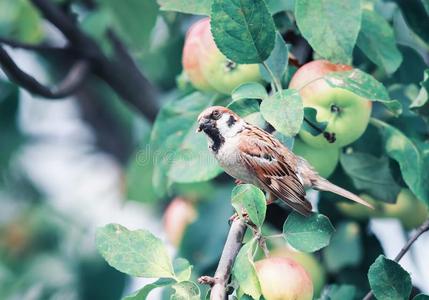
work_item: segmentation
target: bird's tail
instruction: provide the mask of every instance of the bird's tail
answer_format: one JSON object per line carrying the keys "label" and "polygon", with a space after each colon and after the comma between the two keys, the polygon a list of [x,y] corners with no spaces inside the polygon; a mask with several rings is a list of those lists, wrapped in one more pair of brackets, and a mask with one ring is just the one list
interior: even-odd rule
{"label": "bird's tail", "polygon": [[374,209],[374,207],[369,203],[363,199],[356,195],[334,184],[323,178],[318,177],[318,179],[312,182],[313,186],[313,188],[318,190],[331,192],[337,194],[353,201],[361,204],[370,208]]}

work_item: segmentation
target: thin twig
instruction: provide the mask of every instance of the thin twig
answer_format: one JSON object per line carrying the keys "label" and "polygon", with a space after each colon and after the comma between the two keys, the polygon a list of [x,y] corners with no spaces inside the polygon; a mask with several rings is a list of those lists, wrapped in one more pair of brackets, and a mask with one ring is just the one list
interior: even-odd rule
{"label": "thin twig", "polygon": [[210,300],[222,300],[227,299],[227,292],[226,287],[231,274],[232,269],[235,259],[239,252],[242,246],[243,237],[246,230],[246,225],[241,219],[237,218],[232,222],[222,253],[217,269],[213,278],[210,278],[206,276],[203,276],[200,281],[202,283],[210,283],[212,287],[210,295]]}
{"label": "thin twig", "polygon": [[50,88],[36,80],[36,79],[19,68],[4,48],[0,46],[0,65],[10,80],[32,93],[51,99],[63,98],[75,92],[82,84],[88,75],[90,67],[87,61],[81,60],[77,61],[71,68],[66,76],[57,86]]}
{"label": "thin twig", "polygon": [[[395,262],[399,262],[401,259],[407,252],[416,240],[424,233],[428,231],[429,231],[429,219],[428,219],[417,229],[413,235],[407,242],[394,259]],[[362,299],[364,300],[368,300],[372,299],[373,294],[370,290],[367,295]]]}

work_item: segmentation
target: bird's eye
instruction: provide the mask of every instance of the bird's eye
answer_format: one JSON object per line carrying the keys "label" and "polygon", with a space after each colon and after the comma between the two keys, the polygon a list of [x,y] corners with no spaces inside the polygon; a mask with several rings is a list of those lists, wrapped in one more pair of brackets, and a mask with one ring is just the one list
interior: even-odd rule
{"label": "bird's eye", "polygon": [[212,118],[216,120],[220,119],[221,115],[222,115],[218,110],[214,110],[212,113]]}

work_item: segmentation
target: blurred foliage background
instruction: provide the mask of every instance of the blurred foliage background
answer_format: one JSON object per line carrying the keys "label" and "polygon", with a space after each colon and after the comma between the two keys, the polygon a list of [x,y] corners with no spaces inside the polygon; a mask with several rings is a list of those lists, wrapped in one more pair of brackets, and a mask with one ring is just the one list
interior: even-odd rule
{"label": "blurred foliage background", "polygon": [[[117,299],[143,285],[110,267],[95,250],[94,239],[95,227],[111,222],[119,222],[131,228],[148,228],[169,242],[170,251],[188,259],[194,266],[193,276],[213,274],[229,227],[227,221],[233,212],[229,200],[233,182],[227,175],[220,175],[214,180],[198,183],[172,183],[167,192],[158,186],[166,182],[154,175],[154,166],[159,163],[149,141],[152,125],[157,111],[168,101],[181,98],[194,90],[182,73],[181,57],[185,33],[198,16],[162,9],[155,0],[0,0],[0,43],[20,67],[40,81],[53,85],[63,79],[80,55],[90,60],[96,55],[107,59],[97,61],[81,85],[64,99],[48,99],[19,87],[0,72],[0,299]],[[429,61],[429,5],[424,1],[387,1],[363,0],[362,5],[377,12],[393,29],[403,63],[393,72],[367,59],[357,46],[353,53],[353,65],[371,74],[386,85],[391,96],[403,103],[404,113],[398,118],[382,115],[409,137],[421,142],[422,149],[428,149],[427,105],[418,109],[423,117],[407,108],[419,92],[424,73]],[[413,209],[403,220],[392,221],[386,231],[391,237],[383,239],[383,247],[373,231],[368,230],[369,218],[352,217],[333,204],[331,195],[322,195],[320,211],[328,215],[337,229],[337,236],[328,248],[315,254],[322,267],[320,278],[325,283],[351,284],[357,288],[361,297],[369,289],[366,277],[368,267],[383,250],[389,249],[388,240],[399,249],[408,230],[416,226],[404,224],[415,216]],[[297,30],[292,12],[293,0],[267,1],[277,26],[299,62],[303,64],[316,56]],[[87,45],[73,32],[64,33],[64,27],[52,21],[53,17],[41,14],[47,3],[56,8],[98,47],[80,49],[77,44]],[[429,292],[428,272],[429,260],[415,251],[407,263],[416,277],[414,295],[419,290]],[[183,232],[166,232],[167,216],[163,222],[164,211],[173,199],[184,207],[184,220],[175,222],[189,224]],[[269,206],[267,232],[280,232],[288,211],[277,206]],[[352,190],[357,190],[339,164],[333,176],[333,181]],[[369,145],[364,138],[353,146],[375,154],[380,146],[375,142]],[[390,161],[393,177],[400,181],[399,166]],[[159,0],[165,9],[175,1]],[[370,127],[364,135],[376,135],[375,129]],[[183,104],[181,113],[194,109]],[[191,11],[199,12],[197,0]],[[174,115],[176,107],[163,113]],[[422,239],[421,245],[429,246],[429,240]],[[162,296],[168,297],[168,289]],[[136,70],[144,75],[135,75]],[[170,126],[181,126],[179,122]]]}

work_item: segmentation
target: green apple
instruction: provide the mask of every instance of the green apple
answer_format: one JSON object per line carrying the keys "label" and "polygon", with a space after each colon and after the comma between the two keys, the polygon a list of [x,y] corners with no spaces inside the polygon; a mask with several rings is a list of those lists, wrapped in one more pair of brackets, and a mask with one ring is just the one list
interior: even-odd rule
{"label": "green apple", "polygon": [[288,246],[282,246],[284,247],[277,248],[270,252],[270,257],[288,257],[293,259],[301,265],[307,272],[310,276],[313,283],[314,291],[314,296],[319,296],[326,282],[326,273],[321,263],[317,260],[315,256],[309,253],[298,251]]}
{"label": "green apple", "polygon": [[429,218],[429,209],[425,204],[415,197],[415,195],[408,189],[403,188],[397,196],[396,203],[392,204],[377,201],[371,197],[365,194],[359,196],[375,206],[374,211],[361,205],[341,202],[337,204],[338,209],[348,216],[360,220],[364,220],[371,217],[382,218],[396,218],[400,220],[405,229],[409,230],[420,226],[425,220]]}
{"label": "green apple", "polygon": [[397,200],[395,204],[385,204],[386,217],[390,217],[397,218],[403,223],[404,228],[408,230],[416,228],[422,224],[425,220],[429,218],[429,212],[428,207],[421,201],[408,189],[402,189],[398,195]]}
{"label": "green apple", "polygon": [[260,82],[262,78],[259,71],[259,66],[256,64],[236,64],[225,57],[217,48],[216,51],[207,52],[201,57],[205,62],[202,66],[202,71],[209,84],[215,88],[219,93],[230,94],[238,86],[247,82]]}
{"label": "green apple", "polygon": [[377,201],[369,195],[365,194],[361,194],[360,197],[365,200],[372,205],[373,205],[374,209],[358,204],[350,202],[338,202],[337,207],[343,214],[354,219],[359,220],[365,220],[371,217],[383,217],[385,214],[385,210],[383,202]]}
{"label": "green apple", "polygon": [[248,82],[258,82],[262,80],[259,70],[258,64],[237,64],[229,60],[220,52],[215,43],[210,30],[210,22],[209,18],[204,18],[193,25],[189,30],[186,37],[183,51],[182,62],[184,70],[192,84],[198,89],[204,91],[215,91],[225,94],[230,94],[234,88],[243,83]]}
{"label": "green apple", "polygon": [[302,140],[306,143],[317,148],[339,148],[347,145],[358,139],[365,131],[369,122],[372,108],[372,102],[346,90],[332,87],[321,77],[332,72],[350,71],[352,67],[347,65],[335,64],[325,60],[317,60],[308,63],[301,67],[294,75],[291,80],[289,87],[299,91],[303,101],[304,107],[311,107],[317,110],[316,120],[320,122],[329,122],[326,131],[335,134],[336,141],[332,143],[328,142],[323,135],[314,136],[305,130],[301,130],[299,134]]}
{"label": "green apple", "polygon": [[339,159],[340,149],[330,147],[322,149],[313,147],[301,141],[300,139],[296,138],[294,142],[293,151],[296,154],[307,160],[315,169],[321,176],[327,178],[332,174],[336,167],[338,163]]}
{"label": "green apple", "polygon": [[309,300],[313,299],[313,285],[310,276],[300,264],[291,258],[279,257],[270,257],[256,262],[255,265],[257,274],[260,284],[263,297],[267,300]]}
{"label": "green apple", "polygon": [[197,217],[197,212],[192,202],[180,197],[175,197],[170,203],[167,207],[164,213],[163,219],[164,223],[164,229],[166,233],[168,239],[175,247],[179,246],[183,238],[183,236],[188,225],[192,223]]}

